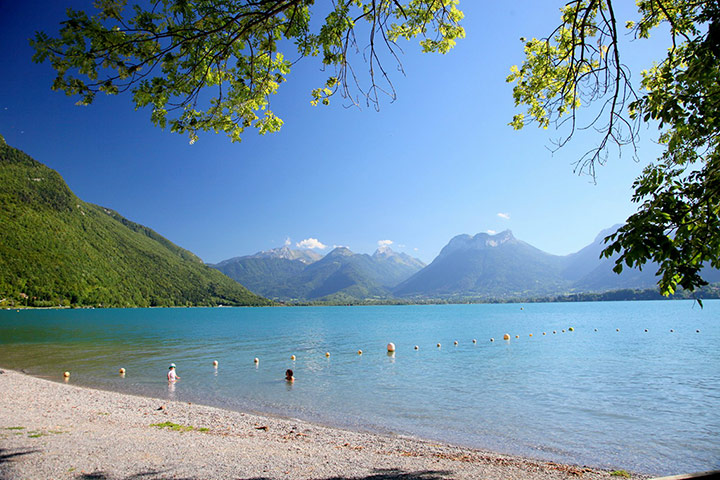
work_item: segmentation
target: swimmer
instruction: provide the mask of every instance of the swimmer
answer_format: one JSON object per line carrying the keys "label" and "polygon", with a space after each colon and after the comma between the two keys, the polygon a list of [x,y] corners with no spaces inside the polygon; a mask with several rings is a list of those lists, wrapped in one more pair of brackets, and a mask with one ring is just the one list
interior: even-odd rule
{"label": "swimmer", "polygon": [[180,379],[181,378],[177,375],[175,370],[176,366],[174,363],[171,363],[169,367],[169,372],[168,370],[167,377],[169,382],[175,382],[175,381]]}
{"label": "swimmer", "polygon": [[287,369],[289,370],[286,370],[286,375],[285,377],[286,381],[291,383],[295,380],[293,375],[293,371],[291,369]]}

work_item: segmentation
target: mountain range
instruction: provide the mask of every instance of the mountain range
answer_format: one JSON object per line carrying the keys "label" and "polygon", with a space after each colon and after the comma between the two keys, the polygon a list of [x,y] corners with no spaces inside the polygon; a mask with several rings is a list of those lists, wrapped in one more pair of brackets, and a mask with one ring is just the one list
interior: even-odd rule
{"label": "mountain range", "polygon": [[[408,255],[383,247],[371,255],[353,253],[342,246],[321,257],[310,250],[293,250],[287,247],[261,252],[254,255],[233,258],[212,266],[264,296],[286,302],[322,301],[331,302],[352,302],[395,299],[409,302],[433,300],[458,301],[497,301],[555,297],[584,293],[596,293],[627,289],[651,289],[656,287],[655,265],[649,265],[642,270],[625,268],[620,276],[613,272],[614,258],[600,258],[605,238],[616,231],[619,224],[599,233],[592,243],[575,253],[564,256],[552,255],[514,237],[510,230],[495,234],[480,233],[473,236],[465,234],[453,237],[429,265]],[[711,282],[720,282],[720,271],[704,271],[705,278]]]}
{"label": "mountain range", "polygon": [[194,254],[179,247],[150,229],[126,219],[113,210],[85,202],[73,194],[59,174],[20,151],[7,145],[0,136],[0,257],[0,305],[56,306],[61,305],[94,306],[175,306],[198,305],[269,305],[270,301],[252,293],[244,287],[216,270],[208,267]]}
{"label": "mountain range", "polygon": [[294,250],[286,246],[242,257],[236,257],[211,266],[217,269],[256,292],[269,298],[289,302],[306,301],[353,302],[370,299],[382,300],[392,298],[392,288],[424,267],[424,262],[403,253],[398,253],[386,246],[380,248],[372,255],[354,253],[345,247],[337,247],[323,257],[310,250]]}

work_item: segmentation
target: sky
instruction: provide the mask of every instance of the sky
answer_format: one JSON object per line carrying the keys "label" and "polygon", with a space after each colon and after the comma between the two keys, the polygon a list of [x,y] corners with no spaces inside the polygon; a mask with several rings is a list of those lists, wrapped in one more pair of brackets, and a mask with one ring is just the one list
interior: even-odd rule
{"label": "sky", "polygon": [[[130,96],[98,96],[90,107],[75,106],[77,99],[49,89],[55,74],[49,64],[33,64],[29,41],[37,30],[56,35],[66,7],[89,8],[90,0],[0,0],[0,133],[7,142],[60,173],[76,195],[83,200],[114,209],[128,219],[147,226],[210,263],[282,246],[309,247],[322,254],[343,245],[358,253],[371,253],[382,244],[430,263],[454,235],[511,230],[515,237],[551,254],[566,255],[589,245],[601,230],[623,221],[637,209],[631,200],[633,181],[659,151],[653,129],[642,130],[637,162],[628,151],[613,151],[606,165],[598,168],[595,180],[573,171],[573,163],[592,145],[593,133],[588,131],[557,152],[551,148],[559,133],[530,126],[518,132],[507,125],[519,110],[513,105],[512,86],[504,81],[512,66],[523,62],[521,37],[542,37],[557,27],[562,0],[461,1],[466,35],[448,55],[420,53],[416,43],[401,43],[404,74],[390,68],[398,99],[384,101],[379,109],[348,107],[338,98],[327,107],[310,105],[310,90],[322,85],[328,76],[313,57],[296,64],[270,106],[286,122],[279,133],[260,136],[248,128],[241,143],[233,143],[223,134],[204,133],[192,146],[186,137],[152,126],[149,110],[134,110]],[[624,56],[639,81],[638,71],[662,53],[661,46],[646,42],[626,42]],[[621,13],[631,19],[632,9]]]}

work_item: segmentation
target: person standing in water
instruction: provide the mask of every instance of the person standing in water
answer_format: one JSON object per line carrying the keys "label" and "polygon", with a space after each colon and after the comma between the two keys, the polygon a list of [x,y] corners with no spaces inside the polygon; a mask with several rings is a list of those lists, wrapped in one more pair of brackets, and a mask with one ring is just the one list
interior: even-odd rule
{"label": "person standing in water", "polygon": [[287,369],[289,370],[286,370],[286,378],[285,376],[286,381],[291,383],[295,380],[293,375],[293,371],[291,369]]}
{"label": "person standing in water", "polygon": [[176,365],[172,362],[169,367],[169,372],[168,370],[167,377],[169,382],[175,382],[175,381],[180,379],[180,378],[176,373]]}

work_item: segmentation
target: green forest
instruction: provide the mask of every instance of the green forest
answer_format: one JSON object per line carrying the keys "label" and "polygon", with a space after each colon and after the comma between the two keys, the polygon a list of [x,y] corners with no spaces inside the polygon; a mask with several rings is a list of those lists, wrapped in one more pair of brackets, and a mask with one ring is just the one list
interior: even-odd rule
{"label": "green forest", "polygon": [[0,270],[0,307],[94,306],[99,307],[202,306],[227,305],[270,305],[270,301],[253,293],[218,271],[205,266],[197,256],[177,246],[150,229],[125,219],[115,211],[82,201],[72,193],[60,175],[17,149],[9,147],[0,136]]}

